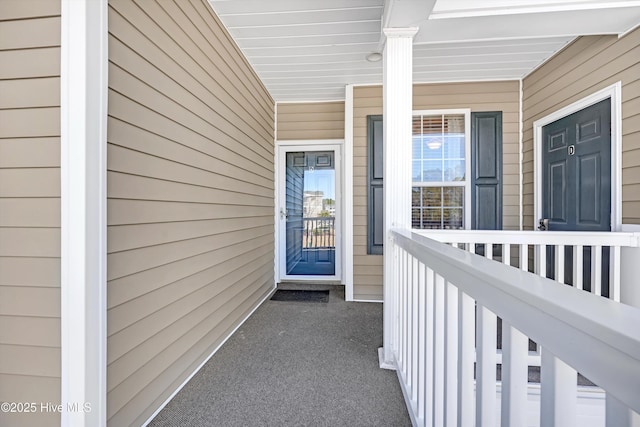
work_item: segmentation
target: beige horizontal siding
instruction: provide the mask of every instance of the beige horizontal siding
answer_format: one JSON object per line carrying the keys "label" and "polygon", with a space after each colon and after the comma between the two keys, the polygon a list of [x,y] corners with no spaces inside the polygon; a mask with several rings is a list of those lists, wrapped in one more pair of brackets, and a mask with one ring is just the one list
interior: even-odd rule
{"label": "beige horizontal siding", "polygon": [[277,109],[277,140],[301,140],[344,139],[344,101],[337,101],[335,102],[299,103],[290,103],[278,104]]}
{"label": "beige horizontal siding", "polygon": [[60,2],[44,0],[0,2],[0,126],[0,402],[37,402],[37,413],[0,413],[0,426],[59,425],[60,414],[40,412],[39,402],[60,403],[60,143]]}
{"label": "beige horizontal siding", "polygon": [[614,36],[592,36],[578,38],[544,65],[523,80],[523,104],[524,124],[523,141],[524,223],[526,228],[531,229],[534,223],[533,204],[534,200],[533,185],[533,122],[618,81],[622,81],[622,132],[623,136],[622,149],[622,210],[623,224],[640,224],[640,142],[640,60],[640,28],[621,38]]}
{"label": "beige horizontal siding", "polygon": [[274,204],[274,103],[205,0],[160,2],[113,0],[109,2],[109,45],[108,191],[108,398],[108,425],[141,425],[258,303],[273,288]]}
{"label": "beige horizontal siding", "polygon": [[[413,85],[413,110],[424,110],[470,108],[472,112],[491,111],[503,111],[503,229],[518,229],[519,223],[519,82],[509,81],[503,82],[432,84]],[[367,255],[367,115],[381,115],[383,111],[382,89],[379,85],[368,87],[355,87],[354,93],[354,298],[382,300],[382,255]]]}

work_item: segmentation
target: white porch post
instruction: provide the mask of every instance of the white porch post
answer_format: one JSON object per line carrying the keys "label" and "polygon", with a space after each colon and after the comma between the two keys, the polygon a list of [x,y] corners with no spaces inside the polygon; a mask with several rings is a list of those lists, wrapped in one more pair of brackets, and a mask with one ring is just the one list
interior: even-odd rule
{"label": "white porch post", "polygon": [[393,366],[394,325],[396,316],[394,302],[397,292],[397,284],[394,280],[394,253],[389,233],[390,228],[411,228],[411,137],[412,103],[412,54],[413,38],[417,32],[417,28],[387,28],[382,30],[386,38],[386,42],[383,55],[383,104],[384,148],[384,221],[385,238],[384,249],[384,327],[383,346],[380,363],[382,368]]}
{"label": "white porch post", "polygon": [[106,426],[106,134],[107,112],[107,0],[88,1],[62,0],[61,9],[61,258],[61,425],[66,426]]}

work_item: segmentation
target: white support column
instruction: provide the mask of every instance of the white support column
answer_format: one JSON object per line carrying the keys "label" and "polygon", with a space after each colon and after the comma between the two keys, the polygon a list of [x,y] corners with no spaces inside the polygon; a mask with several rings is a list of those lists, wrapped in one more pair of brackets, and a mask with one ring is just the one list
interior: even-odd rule
{"label": "white support column", "polygon": [[66,426],[106,426],[106,143],[108,66],[107,30],[107,0],[84,1],[62,0],[61,9],[61,235],[61,425]]}
{"label": "white support column", "polygon": [[390,228],[403,228],[407,229],[411,227],[411,131],[412,109],[412,54],[413,38],[417,32],[417,28],[387,28],[382,31],[387,36],[383,56],[383,84],[384,168],[384,228],[385,232],[384,269],[384,336],[381,366],[387,366],[393,364],[392,334],[395,314],[393,309],[397,288],[393,280],[394,274],[393,266],[394,262],[391,239],[389,233]]}
{"label": "white support column", "polygon": [[345,88],[345,133],[343,159],[343,207],[343,238],[343,272],[345,288],[345,297],[346,301],[353,301],[354,297],[353,281],[354,277],[353,270],[353,165],[353,85],[347,85]]}

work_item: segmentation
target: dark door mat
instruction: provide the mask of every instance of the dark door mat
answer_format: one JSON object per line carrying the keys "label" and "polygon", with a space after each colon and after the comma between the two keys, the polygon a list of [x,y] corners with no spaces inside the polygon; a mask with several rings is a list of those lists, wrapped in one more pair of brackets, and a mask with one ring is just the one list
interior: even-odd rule
{"label": "dark door mat", "polygon": [[328,303],[330,290],[277,290],[270,300],[279,301],[308,302]]}

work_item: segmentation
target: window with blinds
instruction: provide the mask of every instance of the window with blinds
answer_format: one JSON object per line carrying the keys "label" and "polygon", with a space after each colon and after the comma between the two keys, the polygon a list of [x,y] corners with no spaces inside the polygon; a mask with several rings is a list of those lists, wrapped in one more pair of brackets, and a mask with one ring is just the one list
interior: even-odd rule
{"label": "window with blinds", "polygon": [[414,112],[412,127],[412,227],[422,229],[460,229],[467,228],[466,209],[468,209],[469,183],[468,175],[469,163],[469,111],[444,111],[442,112]]}

